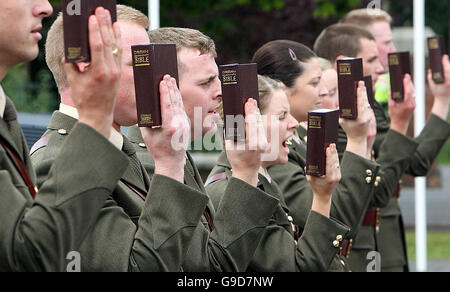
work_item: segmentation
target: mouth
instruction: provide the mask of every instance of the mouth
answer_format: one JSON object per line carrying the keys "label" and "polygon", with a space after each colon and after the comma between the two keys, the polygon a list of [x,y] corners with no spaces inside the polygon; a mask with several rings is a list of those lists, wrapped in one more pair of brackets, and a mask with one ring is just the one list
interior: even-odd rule
{"label": "mouth", "polygon": [[42,36],[40,32],[42,30],[42,26],[40,26],[36,27],[33,31],[32,29],[31,33],[36,40],[38,41],[42,40]]}

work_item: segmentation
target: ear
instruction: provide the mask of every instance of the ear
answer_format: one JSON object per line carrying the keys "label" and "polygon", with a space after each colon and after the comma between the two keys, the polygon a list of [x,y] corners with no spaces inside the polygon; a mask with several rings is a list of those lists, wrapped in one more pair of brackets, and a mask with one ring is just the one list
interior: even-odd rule
{"label": "ear", "polygon": [[80,72],[84,72],[89,68],[90,64],[91,63],[83,62],[78,62],[80,63],[76,63],[76,65],[78,68]]}
{"label": "ear", "polygon": [[340,55],[338,56],[337,56],[336,60],[334,62],[334,69],[337,70],[337,62],[338,60],[344,58],[348,58],[344,55]]}

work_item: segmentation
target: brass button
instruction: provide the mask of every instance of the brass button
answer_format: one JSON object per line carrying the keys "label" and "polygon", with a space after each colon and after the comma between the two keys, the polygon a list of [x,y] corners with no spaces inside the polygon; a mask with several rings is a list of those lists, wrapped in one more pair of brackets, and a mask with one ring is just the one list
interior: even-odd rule
{"label": "brass button", "polygon": [[139,146],[142,148],[146,148],[146,144],[144,143],[139,143]]}
{"label": "brass button", "polygon": [[67,130],[63,129],[59,129],[58,132],[60,135],[67,135],[68,134]]}
{"label": "brass button", "polygon": [[373,174],[373,172],[369,169],[367,170],[366,171],[367,176],[372,176]]}
{"label": "brass button", "polygon": [[304,139],[305,142],[309,141],[308,140],[308,136],[305,136]]}
{"label": "brass button", "polygon": [[36,186],[35,185],[34,189],[37,194],[38,192],[38,187]]}
{"label": "brass button", "polygon": [[294,221],[292,216],[288,216],[288,220],[289,222],[293,222]]}
{"label": "brass button", "polygon": [[338,235],[336,238],[337,241],[342,242],[343,240],[343,236],[342,235]]}
{"label": "brass button", "polygon": [[341,245],[340,244],[339,241],[335,240],[337,241],[333,241],[333,246],[337,248]]}
{"label": "brass button", "polygon": [[372,182],[372,178],[371,177],[367,177],[366,179],[366,183],[369,184]]}

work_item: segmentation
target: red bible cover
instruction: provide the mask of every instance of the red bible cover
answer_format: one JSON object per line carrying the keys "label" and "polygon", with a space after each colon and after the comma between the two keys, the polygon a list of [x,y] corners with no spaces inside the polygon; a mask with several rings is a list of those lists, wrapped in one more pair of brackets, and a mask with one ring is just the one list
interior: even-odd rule
{"label": "red bible cover", "polygon": [[445,52],[444,41],[443,37],[438,36],[429,38],[428,39],[429,57],[430,63],[430,67],[432,71],[432,77],[435,83],[444,83],[445,81],[444,71],[442,63],[442,58]]}
{"label": "red bible cover", "polygon": [[307,149],[306,174],[320,177],[326,175],[326,149],[333,143],[337,143],[338,139],[339,123],[339,110],[329,110],[324,109],[320,110],[310,111],[308,115],[308,126]]}
{"label": "red bible cover", "polygon": [[358,118],[357,103],[357,90],[359,81],[363,81],[363,62],[362,58],[345,58],[337,60],[338,76],[339,103],[340,107],[340,117],[348,119],[353,119],[353,120]]}
{"label": "red bible cover", "polygon": [[373,110],[374,108],[375,99],[374,97],[373,84],[372,77],[370,76],[364,76],[364,80],[367,91],[368,100],[370,105]]}
{"label": "red bible cover", "polygon": [[162,126],[160,95],[160,83],[165,75],[169,75],[177,80],[179,86],[177,54],[176,44],[149,44],[147,45],[136,45],[131,47],[132,52],[134,76],[138,122],[139,127],[146,127],[157,128]]}
{"label": "red bible cover", "polygon": [[102,7],[109,10],[111,14],[112,22],[116,22],[117,20],[116,6],[117,2],[116,0],[62,0],[63,25],[64,29],[65,57],[67,63],[88,62],[91,60],[89,43],[88,22],[89,17],[94,14],[97,7]]}
{"label": "red bible cover", "polygon": [[397,52],[395,53],[389,53],[388,58],[390,75],[391,91],[391,96],[394,101],[398,102],[402,102],[404,99],[404,92],[403,81],[405,74],[411,74],[411,67],[410,56],[409,52]]}
{"label": "red bible cover", "polygon": [[245,141],[246,137],[245,128],[245,103],[251,98],[255,99],[259,104],[257,64],[251,63],[253,64],[237,64],[223,65],[219,67],[220,77],[222,84],[222,98],[225,129],[225,140]]}

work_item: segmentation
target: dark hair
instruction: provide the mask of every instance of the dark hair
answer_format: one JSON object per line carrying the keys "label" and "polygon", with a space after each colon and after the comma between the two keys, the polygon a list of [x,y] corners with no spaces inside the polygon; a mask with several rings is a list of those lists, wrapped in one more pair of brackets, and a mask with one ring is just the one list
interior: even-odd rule
{"label": "dark hair", "polygon": [[317,39],[314,45],[314,52],[320,57],[327,59],[333,63],[334,63],[338,56],[342,55],[348,57],[356,57],[361,52],[362,48],[361,40],[364,39],[375,41],[375,39],[371,33],[367,30],[358,26],[351,24],[334,24],[324,30]]}
{"label": "dark hair", "polygon": [[252,61],[253,62],[258,64],[258,74],[260,75],[267,76],[275,80],[281,81],[286,87],[291,88],[295,86],[295,83],[299,76],[303,74],[305,69],[303,63],[307,62],[311,59],[317,57],[313,51],[304,45],[293,41],[285,40],[276,40],[268,43],[262,46],[254,55]]}

